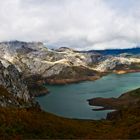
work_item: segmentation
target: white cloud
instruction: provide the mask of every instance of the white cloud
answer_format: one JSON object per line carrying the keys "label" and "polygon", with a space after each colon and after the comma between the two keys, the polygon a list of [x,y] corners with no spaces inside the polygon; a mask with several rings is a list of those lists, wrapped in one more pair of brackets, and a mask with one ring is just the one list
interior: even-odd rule
{"label": "white cloud", "polygon": [[48,45],[53,46],[65,46],[82,49],[94,49],[117,48],[121,48],[132,47],[140,44],[140,11],[139,7],[140,5],[140,1],[136,0],[123,0],[123,2],[116,0],[4,0],[0,0],[1,3],[0,8],[0,40],[11,40],[36,41],[48,41]]}

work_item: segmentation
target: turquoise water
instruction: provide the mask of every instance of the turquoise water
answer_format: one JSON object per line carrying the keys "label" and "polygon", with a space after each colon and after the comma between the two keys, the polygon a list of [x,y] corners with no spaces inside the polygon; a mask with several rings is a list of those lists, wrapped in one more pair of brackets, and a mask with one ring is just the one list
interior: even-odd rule
{"label": "turquoise water", "polygon": [[37,100],[40,104],[42,109],[48,112],[61,116],[69,118],[82,119],[94,119],[96,120],[105,118],[108,112],[112,111],[111,110],[99,111],[95,111],[91,110],[95,107],[88,105],[87,99],[90,99],[96,97],[119,97],[121,94],[126,92],[140,87],[140,73],[128,73],[130,74],[119,75],[115,74],[111,74],[101,78],[101,79],[94,81],[90,81],[82,82],[77,84],[63,85],[60,86],[56,85],[46,85],[49,90],[52,91],[48,95],[36,98]]}

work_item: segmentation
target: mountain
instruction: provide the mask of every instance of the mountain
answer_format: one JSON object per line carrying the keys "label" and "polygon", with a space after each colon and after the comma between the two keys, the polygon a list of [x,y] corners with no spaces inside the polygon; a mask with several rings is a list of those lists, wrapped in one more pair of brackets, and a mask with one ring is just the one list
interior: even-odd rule
{"label": "mountain", "polygon": [[95,54],[95,52],[99,53],[103,55],[116,55],[123,54],[124,53],[131,54],[135,55],[140,54],[140,47],[135,47],[137,48],[132,48],[128,49],[130,48],[126,49],[114,49],[100,50],[93,50],[87,51],[91,53],[94,52]]}
{"label": "mountain", "polygon": [[97,65],[95,69],[96,71],[105,72],[121,71],[124,71],[124,73],[127,72],[136,72],[140,71],[140,58],[134,57],[135,56],[130,57],[118,56],[111,56],[109,57],[105,60],[101,62]]}
{"label": "mountain", "polygon": [[[99,74],[88,65],[92,63],[92,58],[90,54],[86,53],[82,53],[76,52],[71,49],[64,49],[60,51],[61,50],[49,50],[42,44],[44,43],[36,42],[27,42],[29,43],[16,41],[14,42],[4,42],[0,43],[0,54],[1,58],[3,58],[15,65],[17,69],[21,72],[27,77],[31,76],[36,75],[40,76],[40,79],[48,80],[45,82],[48,82],[53,79],[55,79],[55,81],[53,82],[60,83],[66,83],[72,80],[73,81],[79,81],[89,79],[89,76],[98,76]],[[62,79],[64,81],[59,81]]]}
{"label": "mountain", "polygon": [[[123,73],[126,72],[139,71],[140,69],[140,57],[138,53],[139,48],[120,50],[115,50],[93,51],[87,51],[85,52],[81,51],[77,51],[70,48],[64,47],[58,48],[60,49],[52,50],[48,49],[43,43],[39,42],[28,42],[12,41],[10,42],[1,42],[0,45],[0,57],[8,61],[14,65],[24,76],[26,78],[30,81],[30,76],[32,80],[33,79],[37,79],[31,82],[33,82],[33,83],[37,82],[55,84],[63,84],[77,82],[85,80],[94,80],[100,78],[104,73],[113,72],[123,71]],[[137,55],[133,54],[126,54],[126,52],[137,52]],[[112,55],[105,55],[107,54],[111,53],[110,54]],[[115,55],[114,54],[120,54],[118,55],[113,56]]]}

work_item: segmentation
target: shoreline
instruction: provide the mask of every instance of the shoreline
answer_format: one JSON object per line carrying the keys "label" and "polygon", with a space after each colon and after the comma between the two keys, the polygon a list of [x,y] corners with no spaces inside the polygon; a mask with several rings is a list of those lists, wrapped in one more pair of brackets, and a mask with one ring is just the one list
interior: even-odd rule
{"label": "shoreline", "polygon": [[99,79],[103,77],[108,75],[109,74],[119,74],[117,75],[132,73],[139,73],[140,71],[140,70],[114,70],[116,71],[108,72],[103,72],[99,74],[101,75],[93,76],[87,76],[80,78],[75,78],[59,79],[53,79],[41,78],[41,80],[36,81],[37,83],[42,84],[58,85],[64,85],[68,84],[79,83],[85,81],[94,81]]}
{"label": "shoreline", "polygon": [[[94,111],[102,111],[102,110],[113,110],[113,112],[118,110],[118,109],[124,109],[120,107],[120,108],[117,107],[117,109],[116,109],[116,106],[115,107],[114,106],[112,107],[110,103],[109,105],[107,104],[107,106],[105,106],[104,108],[101,108],[101,109],[93,109]],[[114,99],[114,98],[113,99],[111,98],[111,103],[114,103],[115,102],[115,103],[118,103],[118,101],[116,101],[117,99]],[[121,105],[125,106],[126,103],[125,100],[122,102],[122,99],[120,101],[121,101]],[[127,102],[130,99],[131,102],[131,98],[128,98]],[[103,105],[99,104],[99,106],[103,106]],[[107,119],[107,115],[106,118],[103,119]],[[76,118],[72,118],[72,119],[76,119]],[[95,120],[95,119],[91,119],[91,120]],[[81,119],[78,119],[78,120],[81,120]],[[130,102],[127,103],[129,104]],[[86,120],[86,119],[83,119]],[[123,97],[124,98],[124,97]],[[86,99],[85,99],[86,100]],[[110,99],[109,99],[110,100]],[[109,101],[110,102],[110,101]],[[122,103],[123,103],[123,104]],[[95,105],[96,106],[96,105]],[[108,114],[108,113],[107,113]],[[64,117],[65,118],[65,117]]]}
{"label": "shoreline", "polygon": [[[98,75],[92,76],[84,76],[80,78],[67,78],[63,79],[65,78],[59,79],[61,78],[57,79],[53,78],[48,78],[44,77],[44,78],[40,75],[31,75],[26,78],[25,79],[28,84],[32,86],[36,85],[41,86],[44,84],[57,85],[64,85],[68,84],[79,83],[85,81],[94,81],[99,79],[103,77],[108,75],[109,74],[119,74],[117,75],[132,73],[139,73],[140,71],[140,70],[113,70],[115,71],[102,72]],[[31,84],[30,82],[31,79]]]}
{"label": "shoreline", "polygon": [[89,99],[87,100],[90,106],[102,106],[102,109],[106,110],[110,109],[114,109],[118,110],[127,108],[131,107],[131,108],[133,107],[134,108],[139,106],[140,98],[140,94],[139,96],[140,90],[140,88],[130,91],[129,91],[125,93],[124,93],[117,98],[103,98],[101,97]]}
{"label": "shoreline", "polygon": [[56,85],[64,85],[68,84],[79,83],[85,81],[94,81],[99,79],[103,76],[91,76],[87,77],[79,78],[65,79],[49,79],[45,80],[45,84]]}
{"label": "shoreline", "polygon": [[[106,72],[100,74],[102,75],[94,76],[90,76],[79,78],[63,79],[48,79],[40,77],[41,78],[37,79],[31,83],[31,86],[30,83],[28,83],[29,85],[30,94],[35,97],[45,96],[46,95],[50,93],[48,92],[50,92],[46,86],[45,87],[43,86],[44,84],[53,85],[61,85],[76,84],[81,83],[79,82],[92,81],[99,80],[99,79],[112,73],[120,75],[125,74],[132,73],[136,73],[140,72],[140,70],[128,70],[130,71],[122,70],[118,70],[120,71]],[[34,77],[33,75],[30,77]]]}
{"label": "shoreline", "polygon": [[[54,85],[64,85],[78,83],[86,81],[93,81],[98,80],[103,77],[108,75],[109,74],[113,73],[116,74],[120,75],[124,74],[133,73],[139,73],[140,71],[140,70],[128,70],[130,71],[122,70],[117,70],[119,71],[107,72],[101,73],[100,75],[94,76],[90,76],[79,78],[63,79],[53,79],[41,78],[41,77],[32,82],[31,86],[29,82],[27,83],[29,83],[29,87],[28,87],[32,96],[37,97],[47,95],[50,91],[46,88],[48,87],[44,87],[43,84]],[[31,78],[36,77],[36,75],[33,76],[33,74]]]}
{"label": "shoreline", "polygon": [[122,74],[135,73],[139,73],[140,71],[140,70],[114,70],[113,72],[120,75]]}

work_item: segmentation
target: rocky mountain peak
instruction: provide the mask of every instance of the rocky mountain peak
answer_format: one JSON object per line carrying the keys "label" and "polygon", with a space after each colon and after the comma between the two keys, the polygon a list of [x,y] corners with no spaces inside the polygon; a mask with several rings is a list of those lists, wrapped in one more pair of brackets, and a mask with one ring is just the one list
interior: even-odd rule
{"label": "rocky mountain peak", "polygon": [[56,49],[56,51],[61,52],[75,52],[75,50],[67,47],[61,47],[58,49]]}

